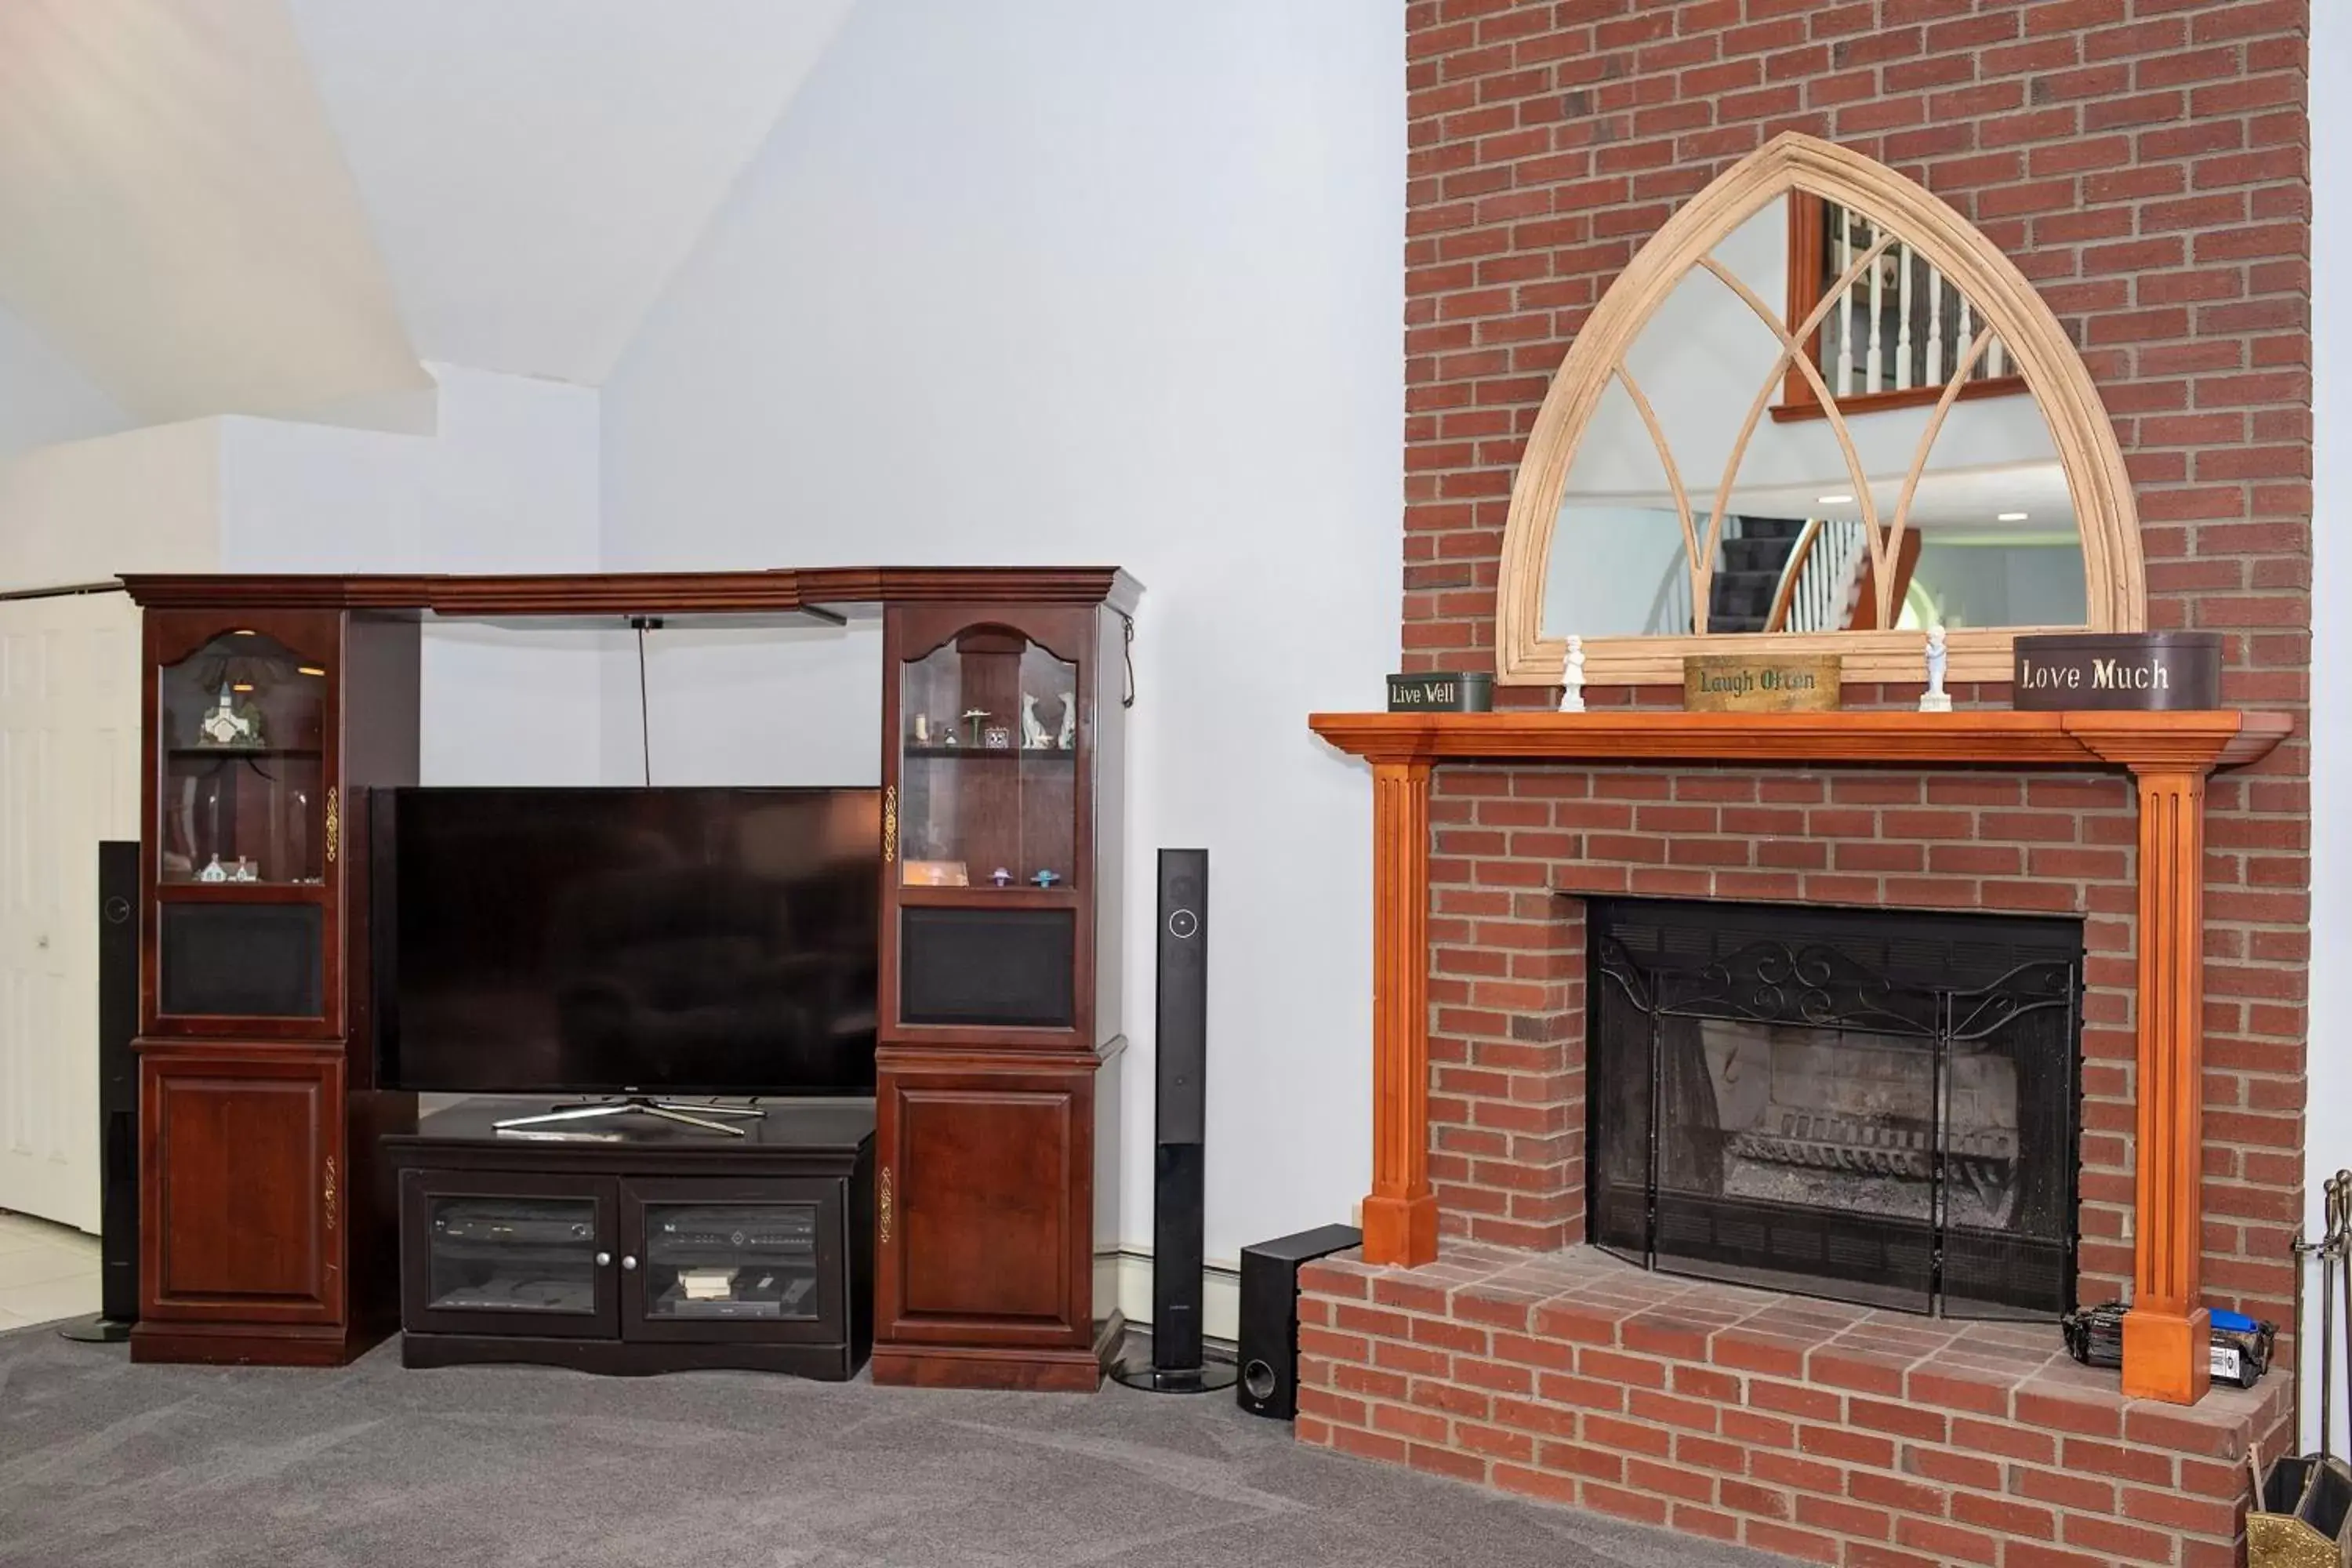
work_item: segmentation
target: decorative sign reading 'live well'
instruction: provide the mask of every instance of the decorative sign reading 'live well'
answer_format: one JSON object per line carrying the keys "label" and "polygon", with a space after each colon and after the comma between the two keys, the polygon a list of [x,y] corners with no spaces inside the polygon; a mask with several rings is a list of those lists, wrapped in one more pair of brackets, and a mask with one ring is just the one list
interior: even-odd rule
{"label": "decorative sign reading 'live well'", "polygon": [[1841,660],[1838,655],[1782,656],[1730,654],[1689,656],[1684,658],[1686,711],[1775,712],[1828,711],[1839,709],[1841,699]]}
{"label": "decorative sign reading 'live well'", "polygon": [[1493,675],[1484,672],[1423,672],[1391,674],[1387,680],[1388,711],[1491,711]]}
{"label": "decorative sign reading 'live well'", "polygon": [[2221,634],[2205,632],[2165,631],[2137,633],[2021,636],[2015,641],[2012,706],[2021,710],[2169,710],[2214,709],[2220,705]]}

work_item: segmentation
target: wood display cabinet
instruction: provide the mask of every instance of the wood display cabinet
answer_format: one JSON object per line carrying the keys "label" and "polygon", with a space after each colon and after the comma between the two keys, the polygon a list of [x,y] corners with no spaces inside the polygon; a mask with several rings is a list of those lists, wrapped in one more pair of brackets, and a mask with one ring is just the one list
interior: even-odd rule
{"label": "wood display cabinet", "polygon": [[1132,603],[1122,577],[1099,605],[983,600],[894,605],[885,607],[884,867],[874,1378],[883,1383],[1092,1390],[1099,1381],[1102,1351],[1121,1325],[1093,1289],[1097,1235],[1113,1205],[1121,1016],[1118,982],[1125,639]]}
{"label": "wood display cabinet", "polygon": [[[414,1121],[414,1097],[374,1092],[365,1017],[361,816],[369,787],[415,782],[418,640],[415,621],[373,620],[336,610],[264,611],[237,606],[157,608],[145,612],[141,1037],[142,1309],[131,1348],[134,1360],[334,1365],[362,1351],[390,1328],[390,1194],[375,1155],[378,1134]],[[371,713],[365,735],[352,744],[342,721],[357,693]]]}
{"label": "wood display cabinet", "polygon": [[[419,783],[420,626],[434,620],[572,626],[802,624],[881,619],[885,749],[874,1190],[870,1258],[874,1377],[881,1382],[1092,1389],[1118,1319],[1094,1288],[1100,1240],[1116,1219],[1121,1014],[1122,716],[1130,679],[1125,647],[1140,586],[1115,567],[785,567],[749,572],[485,576],[129,575],[122,581],[145,615],[141,1034],[142,1320],[132,1334],[133,1359],[333,1364],[358,1353],[400,1321],[399,1202],[386,1148],[416,1129],[415,1096],[377,1089],[367,924],[372,792]],[[590,1297],[579,1334],[488,1331],[506,1318],[465,1324],[429,1300],[410,1304],[441,1352],[471,1354],[504,1339],[599,1343],[570,1363],[645,1366],[676,1327],[621,1286]],[[635,1170],[591,1183],[591,1228],[627,1251]],[[664,1350],[669,1363],[757,1349],[703,1323]],[[822,1335],[854,1364],[866,1323],[840,1339]],[[764,1363],[804,1363],[814,1341]]]}

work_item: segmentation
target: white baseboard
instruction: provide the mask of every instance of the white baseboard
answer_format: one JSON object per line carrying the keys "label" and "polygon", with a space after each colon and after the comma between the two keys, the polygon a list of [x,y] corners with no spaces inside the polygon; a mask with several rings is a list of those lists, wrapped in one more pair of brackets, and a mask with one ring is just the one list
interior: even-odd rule
{"label": "white baseboard", "polygon": [[[1153,1259],[1148,1248],[1125,1247],[1095,1255],[1097,1304],[1115,1304],[1130,1323],[1150,1324],[1152,1315]],[[1202,1282],[1202,1336],[1231,1344],[1238,1340],[1238,1305],[1239,1279],[1237,1265],[1213,1261],[1204,1266]]]}

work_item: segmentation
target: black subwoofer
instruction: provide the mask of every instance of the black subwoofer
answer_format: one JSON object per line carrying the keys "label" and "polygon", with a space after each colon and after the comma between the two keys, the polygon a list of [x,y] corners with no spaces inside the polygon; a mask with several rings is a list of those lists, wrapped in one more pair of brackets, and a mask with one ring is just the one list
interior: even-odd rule
{"label": "black subwoofer", "polygon": [[1244,1411],[1275,1419],[1291,1420],[1297,1414],[1298,1270],[1304,1263],[1360,1244],[1361,1232],[1352,1226],[1330,1225],[1244,1247],[1241,1255],[1237,1402]]}

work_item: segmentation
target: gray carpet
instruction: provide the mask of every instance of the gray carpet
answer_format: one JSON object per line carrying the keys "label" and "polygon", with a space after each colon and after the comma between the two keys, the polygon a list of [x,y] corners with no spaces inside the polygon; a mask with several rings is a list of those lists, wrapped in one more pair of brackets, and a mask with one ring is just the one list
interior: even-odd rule
{"label": "gray carpet", "polygon": [[130,1365],[122,1348],[69,1344],[46,1327],[0,1335],[0,1563],[53,1568],[441,1568],[522,1563],[580,1568],[835,1568],[1077,1565],[1294,1568],[1325,1564],[1559,1568],[1762,1564],[1777,1561],[1297,1447],[1286,1426],[1242,1415],[1228,1396],[1159,1397],[1109,1386],[1095,1398],[887,1389],[715,1372],[625,1381],[522,1367],[404,1372],[388,1345],[341,1373]]}

